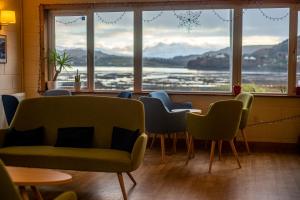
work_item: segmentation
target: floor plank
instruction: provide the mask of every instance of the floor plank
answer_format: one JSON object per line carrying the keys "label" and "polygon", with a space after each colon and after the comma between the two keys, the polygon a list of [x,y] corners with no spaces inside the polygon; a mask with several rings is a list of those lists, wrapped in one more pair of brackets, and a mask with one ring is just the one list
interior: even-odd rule
{"label": "floor plank", "polygon": [[[239,170],[234,156],[229,151],[222,154],[222,160],[215,159],[213,165],[211,174],[208,173],[209,161],[209,150],[198,150],[194,159],[190,160],[189,164],[185,166],[186,154],[185,149],[181,149],[176,155],[166,155],[166,161],[163,165],[160,160],[160,152],[158,148],[154,148],[151,152],[147,150],[144,163],[138,170],[132,173],[138,184],[134,187],[128,176],[124,173],[124,179],[127,193],[130,200],[196,200],[212,200],[216,199],[221,200],[253,200],[258,199],[269,200],[296,200],[300,199],[300,155],[296,153],[278,153],[278,148],[275,152],[255,152],[250,155],[246,153],[239,153],[242,168]],[[52,199],[63,191],[72,190],[76,192],[80,200],[118,200],[122,199],[122,195],[116,174],[66,171],[73,175],[74,182],[65,185],[55,186],[40,187],[40,190],[45,199]]]}

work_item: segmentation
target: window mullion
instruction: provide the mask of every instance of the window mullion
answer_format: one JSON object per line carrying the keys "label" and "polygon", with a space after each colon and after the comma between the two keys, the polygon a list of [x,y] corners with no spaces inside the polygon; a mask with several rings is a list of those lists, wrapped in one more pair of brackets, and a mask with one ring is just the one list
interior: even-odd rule
{"label": "window mullion", "polygon": [[298,11],[296,7],[297,6],[291,6],[290,11],[290,18],[289,37],[289,43],[288,62],[288,95],[295,95],[296,78],[297,58],[297,36],[298,16]]}
{"label": "window mullion", "polygon": [[233,49],[233,53],[232,72],[232,86],[239,84],[241,84],[241,80],[242,56],[242,24],[243,18],[242,20],[243,12],[243,11],[241,7],[237,7],[234,9],[233,26],[233,36],[232,34],[233,40],[233,45],[232,43]]}
{"label": "window mullion", "polygon": [[94,13],[91,9],[87,14],[87,83],[88,91],[92,92],[93,90],[94,92]]}
{"label": "window mullion", "polygon": [[142,11],[141,9],[138,9],[134,10],[134,92],[141,92],[142,90],[142,64],[143,38],[142,33],[143,35],[143,30]]}

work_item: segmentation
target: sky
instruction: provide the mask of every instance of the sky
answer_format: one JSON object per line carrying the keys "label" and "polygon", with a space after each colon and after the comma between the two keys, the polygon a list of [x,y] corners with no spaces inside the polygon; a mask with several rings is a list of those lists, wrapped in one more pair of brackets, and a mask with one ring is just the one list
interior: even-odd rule
{"label": "sky", "polygon": [[[188,16],[186,11],[163,11],[163,14],[159,11],[143,11],[143,20],[149,20],[161,13],[161,16],[150,22],[143,22],[143,47],[145,56],[158,57],[172,57],[178,55],[200,54],[209,51],[222,49],[230,46],[230,22],[221,20],[220,17],[225,20],[229,19],[230,9],[225,9],[221,10],[216,10],[216,14],[211,10],[196,10],[192,11],[195,20],[192,29],[188,30],[187,26],[182,26],[183,18]],[[133,12],[115,12],[105,13],[95,13],[95,49],[111,54],[133,56]],[[280,21],[274,21],[267,19],[263,15],[258,9],[248,9],[244,11],[243,22],[243,45],[272,45],[277,44],[288,38],[289,22],[288,24],[289,16]],[[80,20],[71,24],[63,24],[56,22],[56,47],[59,49],[72,48],[79,48],[86,49],[86,20]],[[288,8],[262,9],[265,14],[274,17],[279,17],[283,16],[288,12]],[[56,20],[68,22],[79,17],[56,17]],[[120,20],[113,24],[102,23],[104,22],[111,22],[119,18]]]}

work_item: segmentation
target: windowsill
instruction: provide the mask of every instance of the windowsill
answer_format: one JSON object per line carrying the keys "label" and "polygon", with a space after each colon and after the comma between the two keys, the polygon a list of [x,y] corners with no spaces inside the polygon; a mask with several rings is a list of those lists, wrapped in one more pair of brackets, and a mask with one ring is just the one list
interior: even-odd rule
{"label": "windowsill", "polygon": [[[230,96],[234,97],[236,95],[229,93],[221,93],[197,92],[180,92],[168,91],[168,94],[173,95],[181,95],[200,96]],[[94,91],[89,91],[85,90],[78,92],[71,90],[72,94],[75,95],[94,95],[101,94],[106,95],[104,94],[112,95],[116,95],[120,93],[122,91],[100,91],[102,90]],[[300,95],[296,95],[278,94],[271,94],[261,93],[263,94],[255,93],[251,93],[256,97],[262,97],[281,98],[300,98]],[[134,96],[135,95],[147,95],[152,91],[144,91],[140,92],[132,92]]]}

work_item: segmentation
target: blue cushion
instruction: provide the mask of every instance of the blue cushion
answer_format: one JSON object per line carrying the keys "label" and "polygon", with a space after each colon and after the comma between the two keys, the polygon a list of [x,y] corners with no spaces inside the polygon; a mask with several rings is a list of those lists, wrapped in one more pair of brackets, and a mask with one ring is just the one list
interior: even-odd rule
{"label": "blue cushion", "polygon": [[125,151],[131,153],[136,140],[139,136],[140,134],[138,129],[134,131],[122,128],[117,127],[113,127],[112,138],[111,148],[114,149]]}
{"label": "blue cushion", "polygon": [[93,146],[94,128],[95,127],[70,127],[66,128],[60,128],[58,129],[57,138],[55,146],[58,147],[64,147],[83,148],[89,148]]}
{"label": "blue cushion", "polygon": [[3,146],[32,146],[43,145],[44,139],[44,127],[40,127],[38,128],[29,130],[21,131],[17,130],[13,128],[9,129],[8,133],[5,135],[4,142]]}

